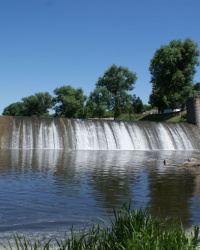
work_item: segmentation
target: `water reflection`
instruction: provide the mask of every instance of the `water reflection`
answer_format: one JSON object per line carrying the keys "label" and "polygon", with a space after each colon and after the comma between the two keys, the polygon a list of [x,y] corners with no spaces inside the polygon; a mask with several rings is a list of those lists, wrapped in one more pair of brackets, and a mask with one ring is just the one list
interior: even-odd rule
{"label": "water reflection", "polygon": [[[52,230],[56,236],[61,231],[63,232],[73,224],[79,225],[84,225],[90,222],[97,217],[103,217],[113,212],[113,207],[117,208],[122,206],[123,202],[131,201],[134,208],[149,206],[151,212],[162,217],[176,216],[180,216],[183,220],[184,225],[188,226],[192,224],[200,223],[200,216],[198,212],[200,207],[199,200],[199,178],[200,168],[181,168],[173,165],[191,157],[200,158],[200,153],[197,151],[78,151],[48,150],[8,150],[4,149],[0,151],[0,180],[1,192],[0,197],[1,201],[0,208],[0,237],[6,233],[12,234],[19,231],[26,232],[52,235]],[[167,159],[167,166],[163,166],[163,159]]]}
{"label": "water reflection", "polygon": [[165,218],[170,217],[174,217],[174,214],[179,217],[183,217],[185,222],[189,226],[191,216],[190,207],[190,199],[194,193],[195,183],[195,174],[184,169],[180,169],[179,171],[174,171],[174,169],[164,174],[159,174],[155,175],[155,173],[149,172],[150,186],[149,185],[150,194],[150,198],[151,210],[155,215],[159,214],[159,216]]}
{"label": "water reflection", "polygon": [[[193,197],[197,195],[198,192],[194,193],[197,188],[197,180],[199,171],[199,167],[187,168],[174,166],[178,163],[182,162],[191,157],[191,153],[195,158],[199,158],[199,152],[175,152],[171,151],[166,154],[167,160],[167,166],[162,166],[157,162],[161,161],[160,157],[163,155],[157,152],[155,156],[158,161],[156,161],[150,166],[149,164],[149,169],[155,169],[152,171],[148,171],[149,186],[150,196],[150,209],[151,213],[160,217],[167,218],[176,216],[182,219],[185,226],[187,227],[197,222],[193,219],[194,203],[190,201],[192,201]],[[198,222],[200,218],[199,216]]]}

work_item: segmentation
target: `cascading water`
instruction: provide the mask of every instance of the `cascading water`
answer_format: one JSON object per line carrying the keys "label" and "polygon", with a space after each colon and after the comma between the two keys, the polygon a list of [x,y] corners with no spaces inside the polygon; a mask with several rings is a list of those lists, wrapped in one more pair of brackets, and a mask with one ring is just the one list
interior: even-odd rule
{"label": "cascading water", "polygon": [[47,149],[68,149],[91,150],[167,150],[189,150],[200,149],[200,145],[199,141],[200,137],[200,131],[196,126],[185,123],[167,123],[145,122],[117,121],[84,119],[41,118],[19,117],[0,117],[0,124],[1,148],[32,149],[36,148]]}

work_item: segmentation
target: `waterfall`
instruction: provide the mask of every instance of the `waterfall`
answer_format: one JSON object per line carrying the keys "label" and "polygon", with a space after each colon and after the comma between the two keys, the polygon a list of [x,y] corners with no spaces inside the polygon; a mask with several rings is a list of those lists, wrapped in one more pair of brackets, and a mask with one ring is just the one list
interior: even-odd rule
{"label": "waterfall", "polygon": [[200,133],[199,129],[193,125],[185,123],[164,123],[141,121],[134,122],[130,121],[113,121],[107,120],[85,119],[46,118],[20,117],[4,117],[0,117],[0,144],[1,148],[23,149],[58,149],[93,150],[191,150],[200,149],[200,142],[199,144]]}

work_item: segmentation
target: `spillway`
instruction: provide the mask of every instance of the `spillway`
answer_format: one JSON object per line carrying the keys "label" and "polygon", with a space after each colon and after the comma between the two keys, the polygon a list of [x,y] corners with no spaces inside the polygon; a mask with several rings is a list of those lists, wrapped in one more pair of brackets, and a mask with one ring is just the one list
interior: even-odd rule
{"label": "spillway", "polygon": [[21,149],[61,149],[84,150],[196,150],[200,149],[200,131],[196,126],[185,123],[169,123],[138,121],[117,121],[94,119],[77,119],[55,118],[16,117],[10,117],[2,116],[0,119],[0,148]]}

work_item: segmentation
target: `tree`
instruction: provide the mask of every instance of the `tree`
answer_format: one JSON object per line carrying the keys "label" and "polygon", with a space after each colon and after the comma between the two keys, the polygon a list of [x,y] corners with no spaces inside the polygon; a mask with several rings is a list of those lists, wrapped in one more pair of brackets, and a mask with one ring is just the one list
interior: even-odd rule
{"label": "tree", "polygon": [[49,115],[49,109],[51,109],[53,104],[52,97],[48,92],[43,92],[45,93],[36,93],[35,95],[27,96],[29,97],[22,98],[22,102],[18,102],[11,104],[7,107],[4,110],[2,114],[4,115],[15,116],[45,116]]}
{"label": "tree", "polygon": [[55,108],[54,106],[55,114],[55,116],[73,118],[81,118],[85,117],[85,115],[84,104],[86,100],[86,96],[83,94],[83,90],[81,88],[75,89],[68,85],[69,86],[63,86],[54,90],[54,94],[57,96],[54,99]]}
{"label": "tree", "polygon": [[119,67],[114,64],[106,71],[105,70],[104,76],[99,78],[97,83],[96,84],[96,89],[101,88],[106,89],[107,94],[105,98],[106,108],[112,110],[114,114],[114,119],[115,119],[119,116],[126,105],[128,99],[127,96],[130,95],[126,92],[133,90],[134,86],[135,83],[137,79],[136,74],[129,70],[128,68],[120,66]]}
{"label": "tree", "polygon": [[143,110],[143,104],[141,99],[134,94],[133,95],[129,95],[127,99],[127,103],[125,107],[125,112],[128,112],[129,116],[130,121],[131,119],[131,114],[138,114],[142,112]]}
{"label": "tree", "polygon": [[6,107],[3,111],[2,115],[13,116],[23,116],[23,103],[21,102],[15,102],[17,103],[13,103]]}
{"label": "tree", "polygon": [[96,87],[96,89],[92,92],[90,94],[88,100],[86,104],[87,111],[89,116],[92,117],[96,117],[100,118],[105,116],[106,111],[106,107],[108,100],[109,102],[109,97],[107,93],[107,89],[104,87]]}
{"label": "tree", "polygon": [[161,89],[159,87],[155,88],[153,85],[152,89],[152,93],[150,94],[149,103],[152,106],[157,107],[159,112],[162,112],[165,108],[170,106],[168,102],[167,103],[167,98],[166,96],[161,94],[163,92],[159,90]]}
{"label": "tree", "polygon": [[167,108],[174,108],[178,105],[184,106],[189,96],[191,95],[193,87],[192,88],[193,77],[196,71],[194,67],[199,65],[198,59],[199,53],[197,44],[193,41],[189,39],[185,39],[186,41],[176,40],[171,41],[169,45],[163,46],[155,52],[154,56],[150,63],[150,68],[149,68],[151,75],[152,91],[149,102],[152,106],[156,106],[160,110]]}
{"label": "tree", "polygon": [[34,95],[29,96],[24,98],[22,98],[23,104],[23,115],[26,116],[45,116],[49,114],[49,109],[51,109],[53,105],[53,99],[51,95],[47,92],[43,92],[45,93],[37,93]]}
{"label": "tree", "polygon": [[200,92],[200,82],[196,82],[193,86],[193,90],[199,92]]}
{"label": "tree", "polygon": [[135,114],[139,114],[143,112],[143,104],[142,100],[138,97],[135,96],[137,95],[133,95],[132,103],[133,107],[133,111]]}
{"label": "tree", "polygon": [[143,112],[150,111],[148,110],[155,109],[155,108],[150,105],[143,104]]}

